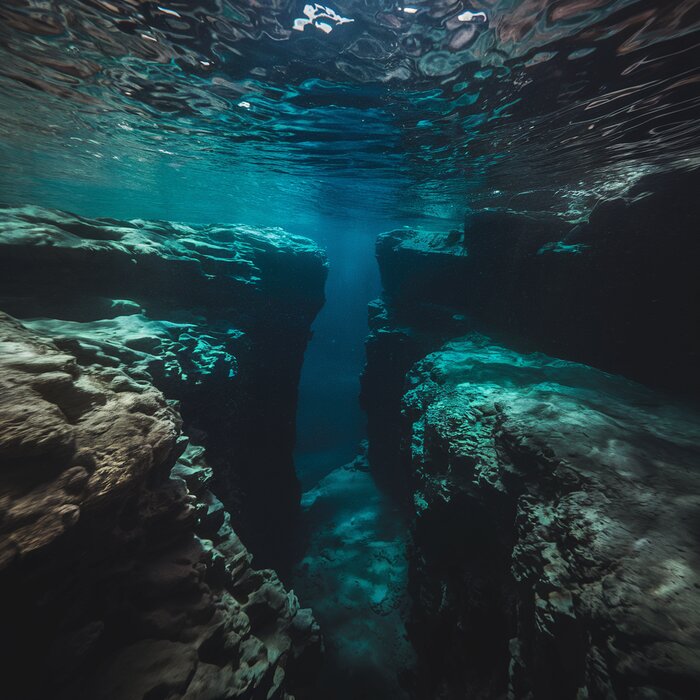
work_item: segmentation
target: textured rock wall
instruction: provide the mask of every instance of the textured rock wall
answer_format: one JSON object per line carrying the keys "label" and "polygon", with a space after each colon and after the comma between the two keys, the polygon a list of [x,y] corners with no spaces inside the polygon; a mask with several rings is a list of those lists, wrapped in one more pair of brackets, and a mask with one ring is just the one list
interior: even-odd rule
{"label": "textured rock wall", "polygon": [[375,300],[369,304],[369,334],[366,341],[366,363],[361,379],[361,404],[367,415],[368,442],[368,456],[374,475],[384,486],[404,497],[411,495],[400,464],[401,406],[407,373],[413,364],[447,340],[465,333],[472,327],[470,321],[457,310],[435,304],[415,302],[405,307],[388,304],[381,300]]}
{"label": "textured rock wall", "polygon": [[590,698],[690,700],[700,694],[700,565],[698,561],[700,510],[700,412],[667,400],[631,381],[581,365],[538,355],[523,355],[493,344],[478,335],[453,341],[415,365],[408,378],[404,400],[402,465],[413,495],[413,545],[409,583],[413,604],[409,629],[419,660],[414,686],[417,698],[529,698],[559,700]]}
{"label": "textured rock wall", "polygon": [[[464,233],[434,234],[404,228],[380,236],[376,249],[385,293],[370,305],[366,366],[362,381],[362,402],[368,416],[369,456],[373,472],[404,502],[412,519],[410,636],[420,659],[413,682],[415,698],[528,698],[532,700],[574,698],[690,698],[698,695],[697,521],[697,410],[663,397],[667,390],[695,401],[700,391],[697,350],[698,318],[690,309],[698,295],[698,240],[694,233],[695,174],[684,179],[646,178],[623,200],[601,204],[582,225],[500,212],[481,212],[468,219]],[[584,365],[509,350],[543,351],[647,382],[651,390]],[[474,338],[444,344],[474,331],[489,331],[500,344]]]}
{"label": "textured rock wall", "polygon": [[377,249],[385,297],[394,312],[410,317],[412,305],[430,303],[452,307],[471,319],[478,329],[527,351],[536,349],[619,373],[660,388],[700,396],[700,359],[695,339],[700,335],[700,321],[691,306],[700,296],[700,278],[696,271],[700,254],[695,199],[700,180],[696,173],[677,177],[644,178],[629,194],[627,199],[604,202],[592,212],[588,221],[574,226],[557,219],[491,211],[475,213],[466,220],[465,234],[438,235],[404,228],[379,237]]}
{"label": "textured rock wall", "polygon": [[261,698],[282,700],[303,687],[320,650],[319,634],[309,610],[301,610],[294,594],[286,591],[272,571],[253,570],[249,554],[231,527],[228,514],[210,489],[213,473],[202,448],[187,443],[177,410],[150,382],[147,367],[131,363],[131,375],[118,366],[132,351],[112,338],[108,354],[100,342],[88,353],[82,343],[63,334],[61,345],[40,337],[5,314],[0,314],[0,612],[3,622],[4,650],[0,658],[4,698],[89,698],[99,700]]}
{"label": "textured rock wall", "polygon": [[100,361],[137,379],[147,375],[168,398],[178,400],[188,435],[206,446],[217,489],[245,542],[262,562],[284,565],[287,547],[279,533],[287,531],[298,511],[299,491],[292,460],[298,379],[311,323],[322,303],[326,269],[325,256],[311,241],[276,229],[255,230],[244,226],[190,226],[165,222],[96,220],[34,207],[0,210],[0,308],[22,319],[31,319],[34,328],[83,361]]}

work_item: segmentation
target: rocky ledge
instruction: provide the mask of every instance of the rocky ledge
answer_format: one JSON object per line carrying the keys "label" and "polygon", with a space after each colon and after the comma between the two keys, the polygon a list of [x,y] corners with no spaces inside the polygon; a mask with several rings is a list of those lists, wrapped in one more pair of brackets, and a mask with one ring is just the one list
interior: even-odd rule
{"label": "rocky ledge", "polygon": [[537,350],[612,371],[660,388],[700,396],[700,357],[695,339],[700,335],[699,317],[690,310],[689,301],[700,298],[700,278],[696,270],[700,252],[700,239],[696,234],[697,209],[694,203],[700,182],[700,172],[644,178],[622,199],[601,202],[585,221],[573,224],[552,216],[532,216],[506,211],[479,211],[467,216],[463,232],[437,233],[403,228],[379,236],[377,251],[385,298],[394,313],[410,320],[416,306],[430,304],[453,308],[472,321],[476,329],[527,351]]}
{"label": "rocky ledge", "polygon": [[413,496],[413,547],[410,558],[410,592],[414,603],[408,627],[420,661],[413,684],[415,698],[497,698],[551,700],[614,698],[629,700],[686,700],[700,696],[700,472],[700,414],[625,379],[582,365],[537,354],[523,355],[474,335],[451,341],[415,365],[408,376],[402,416],[402,467]]}
{"label": "rocky ledge", "polygon": [[299,489],[292,460],[298,379],[312,321],[323,303],[326,266],[324,254],[311,240],[276,229],[258,229],[232,225],[188,225],[159,221],[92,219],[35,207],[0,209],[0,308],[30,324],[41,335],[51,337],[62,351],[74,355],[81,363],[98,363],[121,371],[119,382],[150,381],[170,399],[178,401],[187,434],[206,447],[215,485],[245,543],[264,564],[284,565],[286,547],[279,533],[287,530],[299,511]]}
{"label": "rocky ledge", "polygon": [[362,381],[362,402],[368,416],[369,456],[374,473],[395,489],[403,489],[405,481],[399,467],[400,408],[406,374],[413,363],[441,347],[446,341],[472,331],[482,332],[522,352],[540,351],[621,374],[659,389],[696,399],[700,396],[700,360],[696,339],[700,334],[700,316],[689,311],[689,300],[700,298],[700,277],[695,270],[700,253],[700,237],[695,235],[693,198],[700,180],[697,173],[677,177],[659,176],[643,178],[624,198],[600,203],[585,222],[571,224],[552,216],[531,216],[505,211],[476,211],[466,219],[464,230],[441,233],[405,228],[379,235],[377,253],[383,288],[382,299],[370,304],[366,365]]}
{"label": "rocky ledge", "polygon": [[6,315],[0,313],[0,607],[6,644],[0,661],[5,695],[14,698],[92,698],[99,700],[261,698],[282,700],[303,686],[320,650],[319,633],[309,610],[301,609],[294,594],[285,590],[273,571],[252,569],[250,555],[232,529],[226,511],[210,489],[213,474],[204,450],[182,436],[180,414],[144,376],[131,377],[107,358],[85,357],[36,334]]}

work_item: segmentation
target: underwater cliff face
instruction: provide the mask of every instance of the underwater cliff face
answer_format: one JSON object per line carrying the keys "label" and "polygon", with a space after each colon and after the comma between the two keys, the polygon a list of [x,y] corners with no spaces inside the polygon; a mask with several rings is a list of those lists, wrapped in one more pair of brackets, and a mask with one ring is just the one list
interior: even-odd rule
{"label": "underwater cliff face", "polygon": [[403,420],[406,439],[402,458],[411,482],[415,515],[410,587],[414,605],[409,624],[411,637],[419,651],[425,685],[416,697],[498,697],[507,690],[511,697],[692,697],[700,686],[698,576],[694,563],[698,545],[698,414],[624,379],[585,366],[539,355],[522,355],[493,344],[484,337],[469,337],[451,342],[416,365],[407,378]]}
{"label": "underwater cliff face", "polygon": [[[692,698],[700,689],[698,658],[698,501],[697,314],[688,312],[688,301],[698,296],[696,213],[688,203],[694,179],[682,183],[661,179],[646,180],[633,200],[604,203],[585,224],[573,226],[548,218],[489,213],[468,218],[465,231],[442,235],[406,228],[382,234],[376,243],[384,296],[370,304],[366,365],[362,380],[362,402],[368,414],[369,460],[378,480],[403,501],[410,521],[408,634],[418,658],[408,690],[413,698],[608,698]],[[555,348],[561,357],[579,358],[627,377],[539,353],[523,354],[533,348]],[[491,330],[519,351],[473,332]],[[638,376],[654,389],[627,379]],[[663,242],[654,235],[664,225]]]}
{"label": "underwater cliff face", "polygon": [[413,307],[431,303],[446,306],[512,343],[538,348],[631,376],[656,386],[697,396],[700,392],[699,358],[695,339],[699,330],[696,314],[689,312],[688,303],[700,297],[696,260],[700,257],[695,208],[689,204],[700,185],[697,175],[681,179],[660,176],[643,179],[623,198],[601,203],[584,223],[568,224],[554,217],[533,217],[511,213],[484,212],[467,217],[463,235],[450,237],[418,231],[400,230],[381,236],[376,249],[386,297],[398,310],[409,316]]}
{"label": "underwater cliff face", "polygon": [[283,698],[305,656],[317,654],[320,640],[310,611],[301,609],[295,596],[285,591],[274,572],[253,570],[248,552],[231,527],[228,513],[209,488],[213,476],[202,448],[187,442],[178,412],[153,385],[143,368],[136,377],[103,357],[69,352],[65,334],[60,348],[4,314],[0,317],[0,389],[0,464],[2,468],[2,551],[0,577],[4,629],[12,643],[3,656],[3,693],[16,698],[63,698],[210,697]]}
{"label": "underwater cliff face", "polygon": [[697,342],[700,326],[693,306],[700,295],[698,263],[697,211],[689,204],[698,185],[698,176],[688,176],[680,181],[672,177],[644,178],[627,198],[602,203],[585,223],[573,224],[551,217],[487,211],[467,217],[464,233],[440,234],[407,228],[385,233],[377,240],[377,256],[383,283],[383,301],[374,302],[370,310],[371,333],[367,345],[367,363],[363,373],[362,402],[368,412],[371,462],[388,478],[396,475],[399,440],[398,420],[407,370],[418,360],[447,340],[474,329],[496,334],[500,340],[526,351],[536,349],[593,365],[696,400],[700,392],[700,379]]}
{"label": "underwater cliff face", "polygon": [[[289,529],[299,513],[299,489],[292,463],[297,381],[311,322],[323,299],[325,258],[311,241],[276,230],[263,231],[242,227],[198,227],[143,221],[90,220],[55,211],[29,207],[2,211],[1,305],[28,319],[26,328],[4,315],[1,439],[3,571],[0,576],[5,625],[15,644],[4,675],[12,697],[169,697],[282,697],[294,684],[307,685],[321,642],[313,619],[270,571],[256,571],[237,531],[254,547],[258,561],[287,560],[279,534]],[[32,658],[40,664],[42,672],[31,672]]]}
{"label": "underwater cliff face", "polygon": [[190,436],[206,444],[218,491],[240,530],[263,562],[280,562],[286,555],[278,537],[298,513],[299,491],[292,460],[297,384],[311,323],[322,303],[326,271],[323,253],[309,240],[277,230],[258,230],[242,226],[188,226],[163,222],[96,220],[31,207],[3,210],[0,238],[0,299],[3,308],[19,317],[32,319],[30,326],[81,357],[124,369],[133,376],[148,374],[169,399],[178,400]]}
{"label": "underwater cliff face", "polygon": [[0,697],[135,700],[409,700],[694,700],[700,696],[698,526],[698,202],[700,151],[700,0],[335,0],[330,5],[296,0],[11,0],[0,3],[0,612],[12,648],[0,657]]}

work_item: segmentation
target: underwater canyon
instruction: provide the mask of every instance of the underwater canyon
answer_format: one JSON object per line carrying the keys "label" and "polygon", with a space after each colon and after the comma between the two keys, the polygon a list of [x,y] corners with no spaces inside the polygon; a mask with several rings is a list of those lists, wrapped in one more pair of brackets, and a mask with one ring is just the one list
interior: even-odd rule
{"label": "underwater canyon", "polygon": [[337,0],[329,5],[295,0],[0,0],[0,620],[0,698],[29,700],[689,700],[700,697],[700,203],[700,0]]}

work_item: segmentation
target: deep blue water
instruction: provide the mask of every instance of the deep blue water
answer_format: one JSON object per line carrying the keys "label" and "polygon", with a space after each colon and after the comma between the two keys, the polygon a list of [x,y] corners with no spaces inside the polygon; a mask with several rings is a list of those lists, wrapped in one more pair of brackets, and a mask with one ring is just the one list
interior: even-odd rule
{"label": "deep blue water", "polygon": [[318,227],[305,231],[328,251],[330,273],[326,289],[326,303],[313,327],[314,335],[307,351],[301,382],[298,421],[297,462],[302,482],[309,485],[333,468],[351,461],[355,456],[360,442],[364,437],[365,419],[358,402],[360,374],[365,361],[364,340],[367,330],[367,303],[380,294],[378,269],[374,259],[374,241],[386,222],[378,221],[324,219],[319,221]]}

